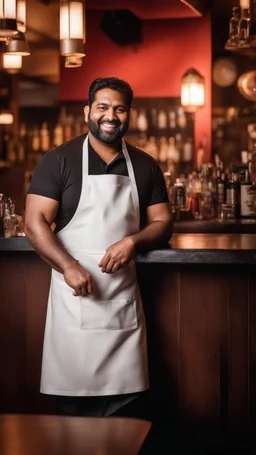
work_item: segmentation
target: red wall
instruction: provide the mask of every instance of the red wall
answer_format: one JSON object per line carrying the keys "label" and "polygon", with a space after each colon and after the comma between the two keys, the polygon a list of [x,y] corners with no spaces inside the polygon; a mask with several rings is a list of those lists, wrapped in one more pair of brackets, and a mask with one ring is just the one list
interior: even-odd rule
{"label": "red wall", "polygon": [[101,18],[101,13],[93,12],[87,12],[87,32],[86,55],[81,68],[71,69],[64,69],[63,59],[61,63],[60,96],[61,101],[68,101],[72,100],[79,101],[87,99],[88,89],[92,80],[98,77],[116,76],[127,80],[133,88],[135,97],[175,97],[180,96],[180,85],[182,75],[191,67],[195,68],[205,77],[206,93],[206,102],[204,107],[197,111],[195,121],[195,132],[196,148],[204,134],[208,139],[206,160],[210,156],[211,140],[211,23],[209,14],[201,18],[170,20],[143,21],[143,42],[135,46],[119,46],[115,44],[100,30],[99,25]]}

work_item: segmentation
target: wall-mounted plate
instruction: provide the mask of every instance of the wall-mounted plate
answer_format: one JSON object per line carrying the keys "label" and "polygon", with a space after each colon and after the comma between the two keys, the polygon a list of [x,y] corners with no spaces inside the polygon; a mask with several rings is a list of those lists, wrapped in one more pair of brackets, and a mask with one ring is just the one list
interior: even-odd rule
{"label": "wall-mounted plate", "polygon": [[242,74],[239,78],[237,83],[239,91],[244,98],[251,101],[256,101],[256,70],[252,71],[250,71]]}
{"label": "wall-mounted plate", "polygon": [[234,84],[237,78],[237,68],[233,60],[226,58],[218,58],[213,64],[213,69],[212,73],[213,81],[217,86],[224,87],[228,87]]}

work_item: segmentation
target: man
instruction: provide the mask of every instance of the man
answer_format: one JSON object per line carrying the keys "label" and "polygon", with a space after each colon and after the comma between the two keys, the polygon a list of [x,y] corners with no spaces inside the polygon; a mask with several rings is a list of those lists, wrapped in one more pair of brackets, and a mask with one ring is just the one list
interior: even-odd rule
{"label": "man", "polygon": [[[88,136],[84,135],[77,137],[45,155],[34,172],[26,203],[25,233],[37,252],[52,268],[52,274],[45,331],[41,383],[41,393],[56,395],[59,412],[78,415],[100,416],[105,415],[128,415],[145,417],[140,412],[145,392],[149,387],[147,361],[146,328],[133,257],[136,252],[159,246],[170,238],[172,233],[172,222],[163,175],[153,158],[126,143],[123,138],[128,128],[130,110],[133,94],[131,87],[124,81],[115,78],[95,79],[90,87],[88,104],[84,111],[89,130]],[[56,225],[55,233],[50,229],[54,221]]]}

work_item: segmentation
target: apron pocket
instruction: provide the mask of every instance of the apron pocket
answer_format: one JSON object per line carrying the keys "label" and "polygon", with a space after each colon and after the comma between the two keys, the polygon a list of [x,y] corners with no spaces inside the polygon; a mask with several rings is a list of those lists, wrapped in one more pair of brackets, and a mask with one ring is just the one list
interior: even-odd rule
{"label": "apron pocket", "polygon": [[123,330],[136,329],[138,325],[137,322],[136,299],[132,299],[126,300],[127,299],[94,301],[87,298],[81,298],[81,329],[86,330]]}

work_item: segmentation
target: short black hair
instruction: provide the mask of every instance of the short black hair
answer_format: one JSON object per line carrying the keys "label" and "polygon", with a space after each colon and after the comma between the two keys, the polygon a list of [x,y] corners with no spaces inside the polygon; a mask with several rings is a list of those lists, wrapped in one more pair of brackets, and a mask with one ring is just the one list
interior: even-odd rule
{"label": "short black hair", "polygon": [[107,78],[98,78],[93,81],[90,86],[89,91],[88,104],[90,108],[95,99],[96,92],[102,89],[106,88],[123,93],[125,97],[126,102],[130,110],[133,98],[133,92],[131,87],[126,81],[119,79],[115,77],[109,77]]}

